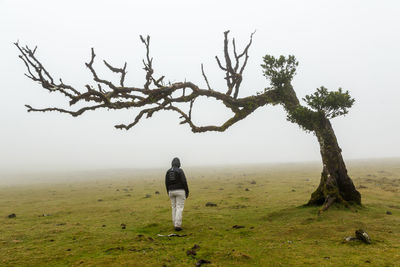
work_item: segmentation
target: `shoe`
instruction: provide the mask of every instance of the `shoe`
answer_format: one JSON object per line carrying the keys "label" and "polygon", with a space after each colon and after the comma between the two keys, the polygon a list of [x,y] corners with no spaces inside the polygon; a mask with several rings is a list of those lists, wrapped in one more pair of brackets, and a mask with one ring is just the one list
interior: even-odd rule
{"label": "shoe", "polygon": [[175,227],[176,232],[177,231],[179,231],[184,230],[180,227]]}

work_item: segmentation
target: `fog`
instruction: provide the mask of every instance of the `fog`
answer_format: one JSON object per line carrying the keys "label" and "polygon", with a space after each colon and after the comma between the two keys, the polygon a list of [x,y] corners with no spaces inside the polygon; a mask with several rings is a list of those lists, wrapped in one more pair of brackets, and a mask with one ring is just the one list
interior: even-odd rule
{"label": "fog", "polygon": [[[179,156],[183,166],[214,166],[220,164],[244,164],[283,162],[320,161],[319,148],[315,136],[286,121],[286,114],[280,106],[264,106],[223,133],[212,132],[197,134],[192,133],[188,125],[180,125],[177,114],[170,112],[158,113],[128,131],[116,130],[113,125],[132,122],[139,110],[109,111],[95,111],[76,118],[61,113],[28,113],[23,105],[28,104],[38,108],[54,106],[67,107],[67,99],[58,94],[51,94],[24,76],[25,67],[13,42],[19,41],[21,45],[38,46],[37,56],[56,79],[62,77],[63,81],[81,89],[88,83],[94,84],[90,73],[83,63],[90,61],[90,48],[94,47],[97,55],[95,67],[103,77],[117,82],[118,76],[108,72],[100,62],[105,59],[116,67],[128,63],[127,86],[142,86],[146,80],[141,60],[146,54],[138,35],[151,35],[151,51],[156,76],[163,75],[171,82],[190,81],[206,88],[199,65],[203,63],[211,85],[218,90],[225,91],[224,73],[219,70],[214,57],[223,53],[223,31],[230,29],[230,38],[235,37],[239,47],[244,47],[251,33],[256,30],[239,97],[243,97],[263,90],[268,84],[262,73],[260,65],[265,54],[271,54],[276,56],[294,54],[300,63],[293,84],[300,99],[322,85],[332,90],[343,87],[357,100],[347,116],[333,119],[332,123],[345,159],[400,157],[399,125],[400,105],[399,75],[400,71],[400,1],[207,1],[122,1],[47,1],[43,0],[27,1],[0,0],[0,77],[0,172],[15,172],[125,168],[156,168],[169,167],[172,157]],[[213,124],[222,122],[230,114],[219,105],[206,99],[195,103],[193,112],[194,120],[200,124]]]}

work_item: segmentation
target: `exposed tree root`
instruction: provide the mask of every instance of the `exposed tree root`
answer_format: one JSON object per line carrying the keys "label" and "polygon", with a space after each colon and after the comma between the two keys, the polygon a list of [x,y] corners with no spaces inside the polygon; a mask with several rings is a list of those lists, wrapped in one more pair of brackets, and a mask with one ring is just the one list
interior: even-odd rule
{"label": "exposed tree root", "polygon": [[327,210],[336,200],[337,198],[334,196],[332,196],[328,195],[323,205],[319,211],[318,214],[319,215],[323,212]]}

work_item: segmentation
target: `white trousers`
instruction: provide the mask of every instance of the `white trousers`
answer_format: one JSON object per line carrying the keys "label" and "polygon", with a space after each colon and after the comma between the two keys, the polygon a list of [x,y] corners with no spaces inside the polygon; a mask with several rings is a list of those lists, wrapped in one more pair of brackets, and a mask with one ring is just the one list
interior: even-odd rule
{"label": "white trousers", "polygon": [[172,190],[174,191],[169,191],[169,196],[171,200],[172,212],[172,219],[174,227],[181,227],[182,223],[182,213],[183,213],[185,198],[186,200],[185,190]]}

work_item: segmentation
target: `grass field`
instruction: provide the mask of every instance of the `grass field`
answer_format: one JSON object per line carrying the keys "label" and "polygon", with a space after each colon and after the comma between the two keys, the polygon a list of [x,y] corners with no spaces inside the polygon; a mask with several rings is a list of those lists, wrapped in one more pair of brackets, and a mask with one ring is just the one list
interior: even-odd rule
{"label": "grass field", "polygon": [[[192,168],[184,168],[190,188],[190,195],[185,204],[182,237],[160,237],[156,234],[173,234],[169,199],[165,191],[163,178],[166,170],[123,170],[61,174],[32,175],[30,184],[10,185],[18,183],[20,178],[4,177],[0,190],[0,266],[194,266],[199,259],[208,260],[212,263],[204,266],[400,266],[400,160],[348,162],[349,173],[362,195],[363,206],[348,209],[335,206],[318,217],[318,207],[302,207],[319,183],[320,164],[293,164]],[[352,235],[359,227],[368,232],[373,242],[369,245],[356,241],[343,244],[344,237]],[[194,255],[186,254],[196,243],[199,247]],[[206,202],[215,202],[217,207],[205,207]],[[16,214],[16,218],[7,218],[12,213]],[[245,226],[235,230],[234,225]],[[124,230],[121,224],[127,225]]]}

